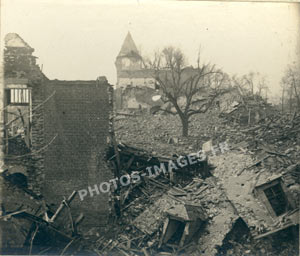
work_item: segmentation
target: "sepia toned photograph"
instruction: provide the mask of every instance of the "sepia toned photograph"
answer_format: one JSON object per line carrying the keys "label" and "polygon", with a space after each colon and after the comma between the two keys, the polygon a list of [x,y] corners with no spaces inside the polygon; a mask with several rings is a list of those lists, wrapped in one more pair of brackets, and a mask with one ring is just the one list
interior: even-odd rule
{"label": "sepia toned photograph", "polygon": [[299,256],[300,143],[300,1],[197,1],[153,0],[0,0],[0,43],[1,53],[0,86],[0,255],[163,256]]}

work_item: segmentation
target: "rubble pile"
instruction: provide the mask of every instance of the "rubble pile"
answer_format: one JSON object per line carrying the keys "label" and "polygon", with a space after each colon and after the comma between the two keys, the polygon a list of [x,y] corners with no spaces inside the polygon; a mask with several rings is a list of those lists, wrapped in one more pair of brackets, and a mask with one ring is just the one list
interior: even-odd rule
{"label": "rubble pile", "polygon": [[61,205],[56,209],[46,203],[44,199],[41,195],[37,195],[25,186],[27,185],[22,183],[20,178],[18,179],[13,175],[9,175],[6,170],[1,174],[0,183],[2,188],[1,201],[0,225],[9,236],[3,237],[2,244],[2,254],[20,254],[24,255],[39,254],[52,254],[77,253],[83,250],[84,239],[78,230],[80,224],[85,216],[79,216],[75,219],[72,218],[71,203],[77,194],[76,190],[66,199],[62,201]]}
{"label": "rubble pile", "polygon": [[[285,183],[289,188],[292,184],[300,188],[297,184],[299,180],[300,169],[295,170],[299,165],[291,165],[295,172],[291,174],[291,168],[285,169],[278,169],[276,173],[275,172],[270,175],[269,171],[265,168],[260,168],[255,166],[252,168],[248,169],[248,166],[251,166],[252,160],[250,156],[242,153],[234,152],[228,152],[223,155],[218,157],[213,157],[209,160],[217,167],[213,170],[213,174],[220,182],[225,190],[228,197],[233,202],[241,217],[246,221],[254,236],[260,233],[264,233],[285,224],[286,220],[283,215],[280,221],[274,222],[260,201],[254,197],[253,190],[260,185],[277,178],[282,178]],[[298,201],[297,197],[293,200]],[[296,175],[292,179],[292,175]]]}
{"label": "rubble pile", "polygon": [[[140,174],[141,180],[137,182],[133,182],[127,186],[121,187],[112,192],[112,202],[115,207],[117,215],[114,223],[110,229],[114,229],[116,231],[113,238],[105,234],[99,239],[94,242],[90,242],[89,250],[97,251],[98,254],[110,255],[112,253],[118,255],[143,255],[148,253],[151,255],[162,252],[167,253],[172,253],[174,249],[177,245],[177,250],[185,251],[175,243],[174,248],[170,247],[165,248],[165,243],[160,244],[160,240],[162,236],[166,218],[170,214],[182,219],[182,223],[195,221],[188,212],[192,209],[197,212],[201,211],[202,220],[206,219],[206,215],[203,210],[199,200],[197,202],[197,195],[200,199],[200,193],[208,188],[204,185],[203,180],[211,175],[208,168],[207,159],[202,160],[194,165],[185,166],[174,172],[172,176],[167,173],[162,172],[155,175],[142,175],[147,167],[160,166],[163,164],[167,164],[172,160],[176,163],[176,157],[170,158],[159,156],[155,156],[144,150],[133,147],[121,143],[111,148],[107,155],[108,161],[117,175],[125,175]],[[195,180],[199,183],[197,187],[200,189],[195,197],[189,198],[188,192],[181,188]],[[181,238],[183,244],[189,240],[189,238]],[[190,229],[196,232],[197,230],[193,225]],[[198,223],[194,225],[198,228]],[[188,173],[192,176],[185,175]],[[181,214],[186,211],[185,215]],[[200,187],[203,182],[203,187]]]}
{"label": "rubble pile", "polygon": [[194,116],[191,120],[190,125],[189,138],[180,138],[181,130],[181,124],[178,117],[170,115],[139,115],[129,116],[120,119],[115,123],[116,129],[116,135],[118,139],[126,143],[135,145],[145,149],[155,154],[170,155],[170,152],[179,154],[195,152],[201,149],[203,144],[208,140],[212,140],[213,145],[226,141],[230,144],[232,148],[242,148],[246,150],[258,160],[264,157],[265,153],[275,156],[279,166],[272,164],[269,166],[276,170],[278,166],[286,167],[296,162],[300,157],[300,115],[295,114],[291,116],[287,115],[283,116],[279,113],[268,116],[247,126],[237,123],[233,123],[224,118],[223,119],[215,109],[206,114]]}
{"label": "rubble pile", "polygon": [[115,119],[115,126],[116,136],[118,140],[130,145],[145,149],[155,155],[173,156],[171,154],[187,154],[200,150],[203,143],[212,138],[218,138],[218,141],[222,142],[226,139],[222,131],[216,129],[222,125],[222,121],[215,112],[210,112],[210,119],[205,115],[192,116],[189,131],[190,136],[187,138],[181,138],[181,123],[178,116],[159,114],[152,115],[150,114],[145,114],[117,115]]}
{"label": "rubble pile", "polygon": [[[5,226],[16,229],[16,240],[19,244],[12,245],[10,241],[6,241],[6,247],[18,247],[29,254],[67,254],[78,255],[84,253],[91,255],[123,255],[127,256],[150,255],[262,255],[269,253],[276,255],[294,255],[298,250],[292,242],[295,230],[299,220],[299,208],[295,202],[299,202],[300,181],[300,116],[296,115],[280,117],[276,112],[246,124],[240,116],[248,114],[242,109],[235,107],[228,114],[234,113],[234,117],[220,114],[216,108],[204,115],[195,116],[191,119],[189,138],[181,138],[180,120],[175,116],[156,114],[119,113],[115,120],[115,133],[119,143],[113,137],[106,158],[115,178],[131,177],[131,182],[122,186],[112,186],[110,193],[110,203],[114,210],[106,230],[100,234],[96,229],[82,234],[79,226],[84,216],[73,219],[71,203],[76,195],[76,191],[61,203],[60,208],[55,209],[44,201],[43,197],[36,195],[22,183],[22,178],[4,174],[0,177],[7,195],[14,194],[15,198],[8,198],[1,207],[0,222],[10,222]],[[229,145],[229,151],[219,153],[203,160],[198,159],[195,165],[179,166],[170,172],[150,173],[146,171],[154,166],[168,165],[170,161],[178,164],[177,159],[199,151],[207,140],[213,145],[226,141]],[[286,192],[287,203],[283,204],[286,211],[277,214],[265,195],[259,193],[274,184],[282,186],[282,192]],[[22,198],[22,202],[18,202],[16,196]],[[140,179],[132,179],[134,175]]]}
{"label": "rubble pile", "polygon": [[[297,245],[290,243],[291,239],[287,240],[281,239],[279,234],[284,237],[288,237],[292,236],[297,228],[296,226],[299,218],[299,207],[297,202],[299,202],[299,187],[300,167],[299,163],[290,165],[288,168],[279,168],[275,171],[270,171],[267,165],[262,164],[256,165],[257,162],[244,150],[234,150],[227,152],[222,155],[216,156],[210,158],[210,163],[216,167],[212,173],[234,206],[238,214],[246,223],[251,235],[241,244],[232,247],[235,251],[235,255],[246,255],[244,254],[257,255],[269,252],[278,255],[292,255],[297,254]],[[280,180],[289,189],[290,197],[292,200],[293,208],[278,218],[274,218],[267,209],[264,202],[255,193],[255,188],[275,181]]]}
{"label": "rubble pile", "polygon": [[[124,211],[119,223],[122,227],[122,231],[113,239],[104,241],[97,249],[100,254],[107,255],[187,255],[200,255],[198,254],[212,255],[216,254],[222,246],[227,235],[240,218],[221,187],[217,183],[215,177],[210,177],[203,179],[195,177],[192,182],[183,188],[176,186],[159,190],[152,188],[153,193],[148,195],[149,202],[143,201],[143,209],[137,217],[129,219],[127,214],[128,210]],[[190,232],[194,233],[184,246],[179,246],[171,239],[173,243],[169,240],[164,242],[166,222],[169,216],[174,216],[174,218],[181,220],[185,225],[190,222]],[[130,204],[129,208],[139,208],[141,200]],[[200,220],[195,223],[195,216]],[[145,198],[145,193],[139,197]],[[143,191],[148,192],[149,187]]]}
{"label": "rubble pile", "polygon": [[201,205],[206,211],[208,216],[208,220],[204,228],[200,232],[197,244],[196,250],[188,252],[195,256],[200,254],[208,255],[213,255],[218,254],[218,250],[223,244],[223,242],[227,234],[232,230],[233,226],[239,218],[232,203],[228,199],[222,188],[218,183],[215,177],[210,177],[206,179],[201,181],[196,179],[189,185],[185,189],[187,192],[188,197],[190,197],[192,201]]}
{"label": "rubble pile", "polygon": [[[226,140],[230,146],[230,152],[209,158],[209,163],[216,168],[212,172],[213,176],[202,179],[195,178],[188,184],[181,187],[185,192],[178,193],[180,198],[187,200],[191,203],[201,205],[205,211],[208,217],[205,224],[192,242],[183,249],[166,247],[164,253],[180,254],[180,253],[212,255],[225,255],[234,253],[234,255],[261,255],[267,252],[283,255],[294,255],[297,251],[297,246],[290,241],[295,231],[296,220],[299,213],[297,204],[279,218],[274,218],[266,208],[264,204],[255,193],[256,188],[272,182],[282,182],[290,194],[294,202],[299,202],[300,154],[300,115],[281,115],[275,111],[262,115],[251,122],[239,121],[235,118],[229,118],[213,109],[209,114],[192,117],[188,138],[181,138],[180,121],[177,117],[162,114],[150,115],[137,115],[133,114],[124,118],[119,118],[116,123],[117,137],[123,141],[146,149],[155,155],[161,154],[170,156],[184,152],[189,153],[200,150],[205,142],[211,140],[213,145]],[[155,227],[157,241],[153,244],[158,245],[158,234],[162,235],[162,222]],[[235,112],[237,118],[248,113],[236,107]],[[152,214],[143,213],[148,217]],[[280,236],[287,239],[280,239]],[[167,207],[167,203],[162,204]]]}

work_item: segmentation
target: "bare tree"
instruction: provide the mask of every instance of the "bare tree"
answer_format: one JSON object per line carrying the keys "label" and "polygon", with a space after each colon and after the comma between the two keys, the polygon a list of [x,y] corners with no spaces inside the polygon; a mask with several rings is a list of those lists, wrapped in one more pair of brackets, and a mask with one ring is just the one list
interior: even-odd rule
{"label": "bare tree", "polygon": [[286,89],[284,84],[282,82],[281,85],[281,110],[283,114],[284,110],[285,100],[285,95]]}
{"label": "bare tree", "polygon": [[236,76],[236,75],[232,77],[232,85],[236,88],[237,88],[241,96],[246,97],[250,96],[257,95],[266,100],[268,99],[269,88],[266,76],[263,76],[258,73],[250,72],[249,73],[240,77]]}
{"label": "bare tree", "polygon": [[300,109],[300,74],[299,70],[297,70],[296,66],[291,66],[289,65],[286,70],[284,75],[281,81],[282,90],[286,91],[289,98],[287,99],[289,106],[289,108],[290,112],[295,111],[299,111]]}
{"label": "bare tree", "polygon": [[261,97],[266,99],[264,100],[268,100],[268,97],[269,89],[266,76],[260,76],[258,73],[257,76],[257,94]]}
{"label": "bare tree", "polygon": [[256,74],[253,72],[249,72],[248,74],[244,75],[242,79],[244,80],[245,87],[246,85],[250,91],[251,95],[254,95],[254,90],[255,88],[254,81]]}
{"label": "bare tree", "polygon": [[213,105],[217,97],[221,95],[225,90],[222,85],[224,84],[228,76],[222,72],[213,65],[207,64],[201,64],[200,59],[200,53],[198,54],[197,67],[186,66],[185,56],[180,49],[176,49],[173,47],[165,47],[161,53],[155,53],[154,60],[150,63],[154,70],[156,82],[163,95],[162,99],[164,103],[169,103],[173,108],[162,108],[161,110],[171,114],[179,116],[182,124],[182,136],[188,136],[190,117],[194,115],[207,112]]}

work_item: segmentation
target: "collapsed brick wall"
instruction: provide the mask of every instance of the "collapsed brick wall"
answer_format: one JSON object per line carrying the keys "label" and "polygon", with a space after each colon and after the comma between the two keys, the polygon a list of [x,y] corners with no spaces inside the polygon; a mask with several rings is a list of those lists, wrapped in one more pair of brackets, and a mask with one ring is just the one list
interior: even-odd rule
{"label": "collapsed brick wall", "polygon": [[[56,80],[48,82],[45,87],[45,99],[54,93],[44,106],[44,144],[47,148],[44,151],[44,172],[42,193],[48,203],[59,204],[64,197],[67,197],[75,190],[87,189],[89,185],[92,188],[102,182],[112,180],[112,172],[108,167],[105,159],[109,132],[109,116],[112,106],[109,100],[109,95],[108,90],[110,86],[106,81],[58,81]],[[105,227],[109,214],[109,194],[100,192],[99,194],[95,191],[93,197],[88,196],[81,202],[78,197],[72,203],[72,211],[77,216],[81,211],[85,216],[83,227]],[[47,144],[55,138],[51,144],[47,146]]]}

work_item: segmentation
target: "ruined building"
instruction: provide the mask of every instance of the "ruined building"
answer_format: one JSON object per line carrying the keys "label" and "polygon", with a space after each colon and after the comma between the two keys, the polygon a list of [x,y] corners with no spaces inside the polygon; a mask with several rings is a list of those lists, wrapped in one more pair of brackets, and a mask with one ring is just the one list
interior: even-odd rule
{"label": "ruined building", "polygon": [[116,98],[116,107],[119,109],[146,109],[161,103],[156,101],[151,98],[158,94],[156,90],[154,74],[154,70],[147,68],[142,57],[139,52],[133,39],[129,31],[120,50],[115,62],[117,73],[117,81],[115,94]]}
{"label": "ruined building", "polygon": [[[112,175],[104,159],[108,144],[110,123],[109,117],[112,106],[111,96],[112,90],[104,76],[92,81],[68,81],[50,80],[45,76],[36,63],[36,58],[33,54],[34,49],[27,44],[18,34],[10,33],[5,38],[4,62],[5,102],[4,114],[5,132],[5,165],[2,169],[18,189],[22,188],[32,199],[36,198],[38,205],[49,212],[55,212],[62,200],[70,196],[73,191],[88,188],[94,189],[94,185],[110,179]],[[110,212],[108,194],[94,190],[95,197],[89,197],[81,202],[77,196],[74,200],[72,214],[74,218],[82,213],[85,217],[83,221],[85,228],[94,227],[100,228],[105,226]],[[19,196],[17,191],[4,190],[1,196],[2,215],[21,209],[27,209],[28,204]],[[20,241],[15,247],[22,246],[22,239],[14,239],[10,237],[11,232],[7,232],[2,243],[2,248],[9,247],[10,240]],[[5,182],[1,179],[1,185]]]}
{"label": "ruined building", "polygon": [[138,50],[129,31],[124,41],[120,51],[116,59],[115,63],[117,71],[117,85],[116,83],[117,88],[125,87],[129,86],[138,87],[146,87],[155,88],[155,80],[153,76],[153,70],[146,68],[144,64],[143,59]]}

